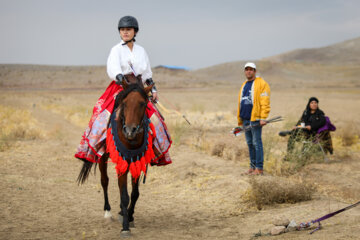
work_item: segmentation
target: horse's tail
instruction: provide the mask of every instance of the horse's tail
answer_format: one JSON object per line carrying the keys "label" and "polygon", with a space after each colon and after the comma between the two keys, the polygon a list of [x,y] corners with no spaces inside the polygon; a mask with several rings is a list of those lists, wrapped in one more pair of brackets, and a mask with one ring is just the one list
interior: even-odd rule
{"label": "horse's tail", "polygon": [[[87,179],[90,173],[91,169],[93,165],[93,162],[90,162],[85,160],[83,163],[83,165],[77,179],[78,184],[83,184]],[[96,167],[95,168],[96,170]]]}

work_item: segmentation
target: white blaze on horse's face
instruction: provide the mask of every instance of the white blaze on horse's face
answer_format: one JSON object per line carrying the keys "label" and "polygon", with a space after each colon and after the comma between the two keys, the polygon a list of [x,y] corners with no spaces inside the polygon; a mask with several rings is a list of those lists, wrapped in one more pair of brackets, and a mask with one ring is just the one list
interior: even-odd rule
{"label": "white blaze on horse's face", "polygon": [[124,118],[125,120],[123,128],[123,132],[128,140],[134,140],[137,134],[143,131],[143,121],[145,113],[146,106],[146,102],[142,95],[139,92],[135,91],[130,93],[129,93],[127,97],[125,98],[123,102],[124,112]]}

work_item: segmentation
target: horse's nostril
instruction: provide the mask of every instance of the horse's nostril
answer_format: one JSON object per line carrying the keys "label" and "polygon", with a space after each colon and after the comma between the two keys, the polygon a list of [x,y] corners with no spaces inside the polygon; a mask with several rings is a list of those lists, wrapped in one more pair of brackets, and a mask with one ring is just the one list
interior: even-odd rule
{"label": "horse's nostril", "polygon": [[136,131],[136,127],[133,127],[132,129],[132,133],[135,133]]}

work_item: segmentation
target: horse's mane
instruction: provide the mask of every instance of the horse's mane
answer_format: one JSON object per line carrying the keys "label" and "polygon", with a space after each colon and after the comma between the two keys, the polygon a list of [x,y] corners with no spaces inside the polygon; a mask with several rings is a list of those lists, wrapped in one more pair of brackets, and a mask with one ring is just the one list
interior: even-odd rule
{"label": "horse's mane", "polygon": [[119,105],[127,96],[130,92],[135,92],[133,91],[139,92],[144,99],[147,100],[147,96],[145,92],[143,87],[138,84],[129,84],[127,88],[122,91],[117,95],[115,103],[115,106],[119,106]]}

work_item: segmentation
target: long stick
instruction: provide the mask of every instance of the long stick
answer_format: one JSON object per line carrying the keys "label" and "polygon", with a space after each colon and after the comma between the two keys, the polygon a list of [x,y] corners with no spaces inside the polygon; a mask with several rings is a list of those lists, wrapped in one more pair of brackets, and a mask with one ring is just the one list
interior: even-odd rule
{"label": "long stick", "polygon": [[357,206],[360,204],[360,201],[356,203],[339,210],[336,211],[332,213],[330,213],[324,216],[312,221],[312,223],[314,223],[319,222],[325,220],[342,212],[348,210]]}
{"label": "long stick", "polygon": [[[256,124],[254,125],[249,125],[245,127],[237,127],[232,129],[231,133],[232,133],[236,136],[240,135],[243,131],[244,132],[251,130],[252,128],[260,126],[260,124]],[[263,120],[267,123],[272,123],[276,122],[283,121],[283,118],[280,116],[276,116],[278,117],[274,117],[267,120]]]}
{"label": "long stick", "polygon": [[313,224],[317,222],[318,223],[318,227],[309,233],[312,234],[318,230],[321,229],[321,221],[325,220],[338,214],[344,211],[348,210],[357,206],[360,204],[360,201],[356,202],[358,203],[353,204],[341,209],[331,213],[325,215],[315,220],[313,220],[309,222],[304,223],[300,223],[298,230],[299,230],[310,227]]}
{"label": "long stick", "polygon": [[[185,119],[188,124],[191,125],[191,124],[184,114],[182,114],[178,111],[174,109],[171,110],[174,112]],[[166,108],[158,101],[157,103],[166,113],[170,113],[170,111]]]}
{"label": "long stick", "polygon": [[157,102],[153,102],[153,105],[158,112],[163,121],[165,121],[165,119],[160,111],[157,106],[158,100]]}

